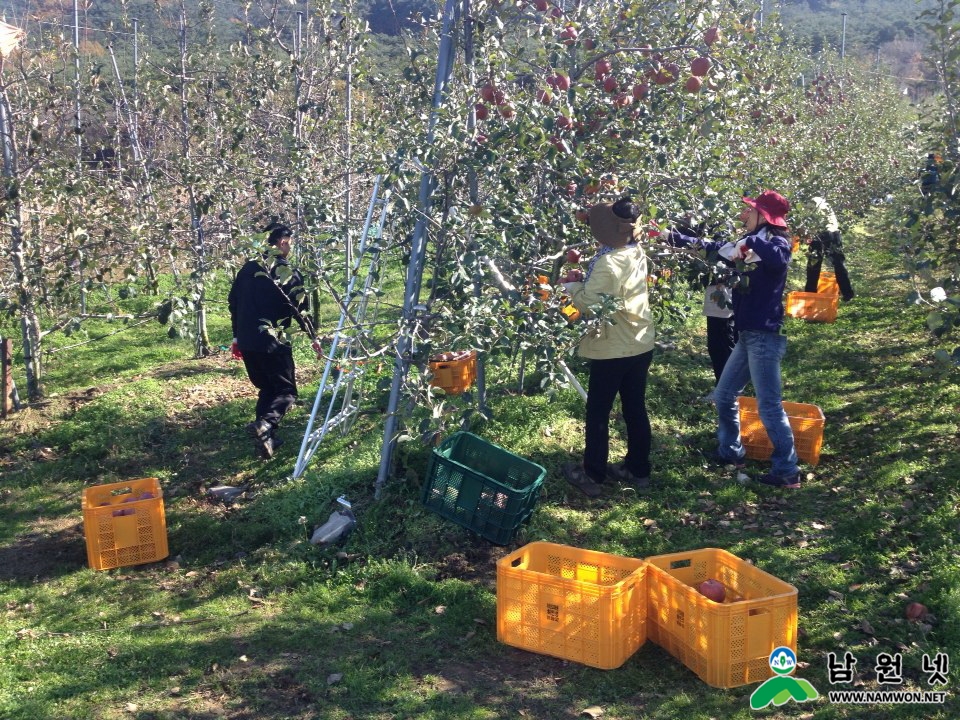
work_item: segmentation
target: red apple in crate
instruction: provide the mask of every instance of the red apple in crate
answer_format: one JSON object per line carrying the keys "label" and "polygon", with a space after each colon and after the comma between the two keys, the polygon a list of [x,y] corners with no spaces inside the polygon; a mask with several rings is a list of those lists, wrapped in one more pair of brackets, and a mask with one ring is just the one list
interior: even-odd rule
{"label": "red apple in crate", "polygon": [[707,579],[699,584],[697,588],[700,593],[712,601],[719,603],[723,603],[726,596],[726,588],[724,584],[714,579]]}
{"label": "red apple in crate", "polygon": [[568,263],[575,264],[580,262],[581,256],[581,250],[574,248],[572,248],[567,251],[566,255],[566,259]]}

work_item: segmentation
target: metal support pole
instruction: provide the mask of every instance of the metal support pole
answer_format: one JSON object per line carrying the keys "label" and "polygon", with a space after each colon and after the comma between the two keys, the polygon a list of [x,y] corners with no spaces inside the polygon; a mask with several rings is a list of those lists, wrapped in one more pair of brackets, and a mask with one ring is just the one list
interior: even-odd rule
{"label": "metal support pole", "polygon": [[[470,87],[475,87],[476,81],[474,34],[474,22],[472,17],[470,0],[464,0],[463,8],[464,24],[464,59],[468,69],[468,78]],[[485,355],[481,355],[477,360],[477,375],[476,382],[478,407],[483,414],[488,414],[486,386]],[[478,177],[475,168],[471,167],[468,172],[468,181],[470,201],[475,205],[479,203]],[[478,265],[477,269],[474,274],[473,291],[474,297],[478,299],[482,297],[483,290],[482,271]],[[466,122],[468,133],[472,134],[476,127],[476,118],[475,113],[472,108]]]}
{"label": "metal support pole", "polygon": [[842,30],[841,43],[840,56],[841,62],[845,57],[845,45],[846,23],[847,13],[841,13],[842,17]]}
{"label": "metal support pole", "polygon": [[[381,460],[375,487],[375,498],[379,499],[391,470],[396,443],[397,416],[402,386],[407,376],[414,348],[414,336],[417,331],[422,307],[419,302],[427,245],[427,222],[430,216],[430,200],[436,181],[430,169],[425,167],[422,173],[419,194],[419,206],[420,216],[414,230],[411,246],[411,256],[406,278],[400,335],[397,344],[393,378],[385,421]],[[427,148],[433,144],[439,109],[452,73],[454,57],[453,38],[453,22],[458,0],[446,0],[444,10],[433,99],[426,143]]]}
{"label": "metal support pole", "polygon": [[[73,6],[74,16],[75,77],[75,133],[77,145],[77,170],[82,172],[82,155],[83,147],[81,113],[81,91],[80,87],[81,73],[81,66],[79,44],[79,0],[74,0]],[[87,300],[86,283],[81,267],[80,272],[80,312],[85,314],[87,310]]]}
{"label": "metal support pole", "polygon": [[[352,59],[353,47],[352,37],[348,40],[347,47],[346,92],[345,145],[345,192],[345,249],[346,271],[349,275],[353,266],[353,252],[350,229],[351,221],[351,186],[352,178],[351,167],[352,157],[351,136],[352,114]],[[351,33],[351,23],[349,17],[345,22],[346,32]]]}
{"label": "metal support pole", "polygon": [[79,46],[79,0],[74,0],[73,6],[74,16],[74,37],[75,59],[75,131],[78,150],[77,160],[78,168],[82,167],[82,144],[81,103],[81,92],[80,88],[81,70],[81,66]]}

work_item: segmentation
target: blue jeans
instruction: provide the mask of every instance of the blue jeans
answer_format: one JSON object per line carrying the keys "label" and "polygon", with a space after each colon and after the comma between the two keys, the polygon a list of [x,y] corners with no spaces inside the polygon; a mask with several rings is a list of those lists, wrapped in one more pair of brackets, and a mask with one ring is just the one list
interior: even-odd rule
{"label": "blue jeans", "polygon": [[745,451],[741,442],[737,398],[748,382],[752,382],[756,396],[759,417],[773,446],[771,473],[777,476],[795,475],[798,471],[798,462],[792,430],[782,405],[780,362],[786,351],[786,337],[778,333],[755,331],[742,331],[715,388],[715,398],[718,415],[718,430],[719,454],[723,459],[733,460],[743,458]]}

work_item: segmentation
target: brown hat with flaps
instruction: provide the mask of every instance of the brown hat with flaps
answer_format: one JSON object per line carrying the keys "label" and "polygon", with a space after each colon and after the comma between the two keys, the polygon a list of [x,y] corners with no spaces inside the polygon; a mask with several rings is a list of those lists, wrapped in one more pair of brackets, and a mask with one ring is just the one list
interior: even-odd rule
{"label": "brown hat with flaps", "polygon": [[612,248],[620,248],[637,239],[640,233],[635,220],[618,216],[613,210],[613,203],[600,203],[592,207],[589,212],[589,224],[594,237],[602,244]]}

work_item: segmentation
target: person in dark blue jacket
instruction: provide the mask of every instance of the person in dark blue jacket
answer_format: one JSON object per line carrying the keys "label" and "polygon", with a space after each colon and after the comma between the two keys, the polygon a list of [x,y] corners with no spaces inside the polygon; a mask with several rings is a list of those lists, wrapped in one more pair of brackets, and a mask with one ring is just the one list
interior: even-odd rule
{"label": "person in dark blue jacket", "polygon": [[782,331],[784,312],[783,298],[791,254],[791,245],[785,217],[790,208],[789,202],[778,193],[766,189],[755,198],[744,197],[743,201],[747,206],[739,217],[744,226],[744,235],[734,244],[706,241],[669,232],[667,239],[674,245],[690,245],[726,256],[737,264],[739,279],[733,293],[733,310],[738,339],[718,381],[714,393],[718,416],[718,459],[742,467],[745,450],[741,442],[737,397],[751,381],[757,398],[758,414],[773,446],[771,472],[758,477],[759,483],[786,488],[799,488],[801,482],[792,430],[782,404],[781,362],[786,350],[786,338]]}
{"label": "person in dark blue jacket", "polygon": [[[275,434],[279,423],[298,396],[295,375],[295,368],[291,346],[280,338],[294,321],[314,339],[311,320],[304,314],[307,306],[302,277],[290,264],[287,258],[292,248],[293,233],[286,225],[272,223],[266,230],[270,232],[267,241],[271,248],[263,257],[248,260],[239,271],[229,292],[228,299],[235,345],[242,357],[249,379],[259,389],[255,420],[244,427],[262,458],[270,458],[283,441]],[[317,340],[313,339],[314,350],[319,354],[320,348]]]}

